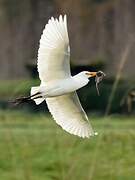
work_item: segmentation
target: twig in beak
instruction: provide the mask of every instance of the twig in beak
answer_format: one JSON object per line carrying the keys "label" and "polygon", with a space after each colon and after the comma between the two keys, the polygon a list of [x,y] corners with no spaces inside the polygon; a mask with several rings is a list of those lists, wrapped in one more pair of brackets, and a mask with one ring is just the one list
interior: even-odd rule
{"label": "twig in beak", "polygon": [[98,71],[95,78],[96,86],[98,96],[100,96],[98,85],[103,79],[106,75],[104,75],[106,74],[101,71]]}
{"label": "twig in beak", "polygon": [[97,81],[96,83],[96,87],[98,96],[100,96],[98,85]]}

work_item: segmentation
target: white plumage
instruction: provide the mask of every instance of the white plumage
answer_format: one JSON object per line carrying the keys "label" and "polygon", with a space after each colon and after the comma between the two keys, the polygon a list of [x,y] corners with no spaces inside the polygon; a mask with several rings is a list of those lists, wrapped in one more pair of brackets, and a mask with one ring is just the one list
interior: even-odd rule
{"label": "white plumage", "polygon": [[62,16],[59,17],[59,22],[58,20],[53,18],[53,17],[49,20],[47,25],[46,25],[40,40],[40,45],[38,53],[38,68],[39,76],[41,80],[41,83],[45,83],[56,80],[57,79],[63,79],[71,76],[70,69],[70,65],[69,61],[70,55],[69,40],[67,30],[67,23],[66,16],[64,16],[64,20],[63,21]]}
{"label": "white plumage", "polygon": [[63,129],[72,134],[77,135],[81,137],[89,137],[95,134],[88,120],[88,118],[81,105],[79,99],[77,95],[76,90],[84,86],[89,82],[89,78],[96,75],[95,71],[94,73],[86,71],[80,73],[75,76],[71,76],[70,69],[70,51],[68,34],[67,27],[67,21],[66,14],[63,18],[60,14],[59,19],[54,19],[53,17],[49,20],[47,25],[46,25],[40,40],[40,45],[38,53],[38,68],[39,76],[42,84],[38,87],[32,87],[31,92],[31,98],[37,103],[35,104],[40,104],[45,99],[49,109],[49,110],[57,124],[59,124]]}

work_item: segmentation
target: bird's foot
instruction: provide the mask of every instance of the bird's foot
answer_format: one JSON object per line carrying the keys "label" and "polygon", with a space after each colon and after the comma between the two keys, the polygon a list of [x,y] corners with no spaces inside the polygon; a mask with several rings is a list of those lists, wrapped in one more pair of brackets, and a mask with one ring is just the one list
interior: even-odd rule
{"label": "bird's foot", "polygon": [[30,97],[22,97],[18,98],[14,99],[16,100],[11,101],[11,103],[15,105],[15,106],[29,101],[30,99]]}

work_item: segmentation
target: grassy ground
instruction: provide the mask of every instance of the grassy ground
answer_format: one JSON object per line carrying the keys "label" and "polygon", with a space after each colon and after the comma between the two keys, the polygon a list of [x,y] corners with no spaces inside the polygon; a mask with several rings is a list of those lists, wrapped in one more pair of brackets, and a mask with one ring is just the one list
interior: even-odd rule
{"label": "grassy ground", "polygon": [[131,180],[135,179],[135,119],[133,118],[114,117],[104,118],[93,118],[92,124],[99,133],[99,135],[89,139],[83,139],[70,135],[57,126],[50,116],[43,114],[30,114],[22,112],[8,111],[1,111],[0,114],[0,180],[72,180]]}

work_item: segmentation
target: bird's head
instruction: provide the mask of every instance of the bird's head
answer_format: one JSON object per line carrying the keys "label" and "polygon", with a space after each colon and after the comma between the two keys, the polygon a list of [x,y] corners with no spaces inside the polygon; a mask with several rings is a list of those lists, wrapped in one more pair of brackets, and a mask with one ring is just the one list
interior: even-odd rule
{"label": "bird's head", "polygon": [[95,77],[97,74],[97,72],[83,71],[80,73],[79,72],[80,76],[81,76],[88,79],[92,77]]}
{"label": "bird's head", "polygon": [[89,80],[89,78],[94,77],[95,77],[96,87],[98,94],[99,95],[98,85],[103,79],[106,75],[104,75],[106,74],[101,71],[94,72],[86,71],[81,71],[83,72],[79,73],[79,75],[81,78],[82,79],[85,81],[86,81],[86,84]]}
{"label": "bird's head", "polygon": [[79,72],[80,76],[90,79],[88,78],[94,77],[98,78],[102,77],[102,79],[105,75],[106,77],[105,73],[104,73],[101,71],[94,72],[86,71],[82,71],[80,74]]}

